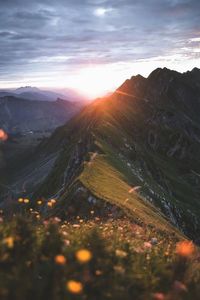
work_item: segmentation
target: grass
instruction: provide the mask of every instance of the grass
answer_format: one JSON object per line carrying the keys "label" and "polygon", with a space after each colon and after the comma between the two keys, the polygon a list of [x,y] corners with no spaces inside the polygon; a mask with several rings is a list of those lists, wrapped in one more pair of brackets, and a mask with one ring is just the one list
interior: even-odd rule
{"label": "grass", "polygon": [[161,213],[161,212],[148,202],[144,200],[134,191],[132,191],[133,186],[130,186],[126,181],[124,174],[120,172],[110,164],[108,156],[98,154],[93,160],[88,163],[86,163],[83,171],[80,176],[80,180],[86,188],[90,190],[97,198],[103,199],[110,203],[114,204],[120,207],[124,210],[136,221],[147,225],[151,225],[161,230],[164,230],[176,233],[176,234],[180,235],[180,233],[172,226],[170,224]]}
{"label": "grass", "polygon": [[[142,299],[140,300],[161,299],[199,299],[200,285],[200,265],[198,261],[199,253],[197,248],[192,256],[183,258],[175,252],[177,238],[167,232],[160,234],[157,230],[144,225],[140,226],[130,221],[126,218],[119,220],[112,220],[104,221],[95,217],[89,221],[83,220],[78,216],[72,222],[62,221],[57,218],[46,220],[35,218],[39,213],[29,210],[20,216],[15,216],[10,220],[6,221],[1,216],[0,233],[1,238],[0,247],[0,299],[4,300],[11,299],[15,300],[36,299],[40,300],[47,299],[57,300],[64,299],[86,299],[105,300],[110,299],[117,300]],[[82,254],[82,258],[76,254],[84,249],[89,253],[89,257]],[[75,280],[75,286],[68,283]]]}

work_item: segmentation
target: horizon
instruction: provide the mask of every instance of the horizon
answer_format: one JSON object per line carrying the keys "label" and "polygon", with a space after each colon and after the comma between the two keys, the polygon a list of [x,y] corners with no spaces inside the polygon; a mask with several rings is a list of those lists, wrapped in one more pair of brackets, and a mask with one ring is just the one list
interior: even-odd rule
{"label": "horizon", "polygon": [[140,74],[145,77],[158,67],[166,67],[180,72],[184,72],[200,66],[200,2],[196,0],[170,0],[160,1],[156,0],[146,1],[116,0],[99,0],[69,1],[36,0],[29,3],[22,0],[13,1],[9,0],[0,4],[1,26],[0,34],[1,40],[0,51],[1,55],[0,62],[0,89],[15,88],[28,85],[46,89],[72,89],[90,99],[102,96],[113,91],[124,81],[134,75]]}
{"label": "horizon", "polygon": [[146,78],[148,78],[149,75],[157,69],[165,69],[165,68],[171,71],[175,71],[184,74],[182,73],[190,72],[194,69],[196,68],[200,69],[200,68],[195,66],[190,69],[188,69],[181,71],[172,68],[168,68],[165,66],[162,67],[158,66],[158,67],[150,71],[147,75],[143,75],[139,73],[132,75],[126,78],[112,89],[105,91],[95,97],[90,97],[79,91],[75,89],[68,87],[59,87],[61,88],[53,87],[37,86],[33,86],[28,84],[23,86],[17,86],[9,88],[1,88],[0,86],[0,91],[14,91],[21,88],[35,88],[39,90],[40,91],[51,91],[57,93],[59,93],[64,96],[67,91],[70,91],[76,93],[77,95],[78,96],[83,98],[83,100],[90,101],[92,101],[99,98],[104,97],[111,93],[114,93],[116,89],[120,87],[126,80],[130,79],[134,76],[136,76],[140,75]]}

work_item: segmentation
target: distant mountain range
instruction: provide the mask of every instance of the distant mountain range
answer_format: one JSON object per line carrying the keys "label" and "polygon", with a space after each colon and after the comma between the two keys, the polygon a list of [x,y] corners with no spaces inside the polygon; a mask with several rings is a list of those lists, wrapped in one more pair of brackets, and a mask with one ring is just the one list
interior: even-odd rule
{"label": "distant mountain range", "polygon": [[[86,216],[93,209],[103,216],[105,211],[119,217],[119,209],[124,212],[138,224],[154,227],[158,230],[173,231],[179,230],[199,242],[200,214],[200,157],[200,70],[196,68],[191,71],[183,74],[163,68],[165,69],[157,69],[146,78],[139,75],[128,80],[110,96],[97,100],[85,108],[65,125],[57,129],[52,136],[39,145],[32,156],[13,173],[13,182],[10,186],[12,190],[11,196],[23,196],[22,187],[26,186],[24,195],[29,195],[34,202],[39,197],[54,198],[58,199],[58,204],[51,214],[66,217],[69,212],[81,216]],[[40,212],[48,215],[46,210]]]}
{"label": "distant mountain range", "polygon": [[51,91],[46,90],[42,90],[38,88],[29,86],[25,86],[27,87],[21,87],[17,89],[13,90],[0,90],[0,97],[9,96],[13,96],[18,97],[29,100],[42,101],[55,101],[59,98],[64,99],[70,101],[82,101],[80,102],[87,100],[82,96],[80,95],[76,92],[70,89],[67,89],[63,90],[63,93],[59,93]]}
{"label": "distant mountain range", "polygon": [[5,96],[0,99],[0,128],[3,128],[6,132],[10,134],[17,133],[25,133],[29,131],[44,131],[46,130],[51,131],[57,127],[64,124],[66,122],[80,110],[83,104],[71,102],[65,100],[59,99],[55,101],[39,101],[30,100],[28,101],[22,98],[11,96]]}

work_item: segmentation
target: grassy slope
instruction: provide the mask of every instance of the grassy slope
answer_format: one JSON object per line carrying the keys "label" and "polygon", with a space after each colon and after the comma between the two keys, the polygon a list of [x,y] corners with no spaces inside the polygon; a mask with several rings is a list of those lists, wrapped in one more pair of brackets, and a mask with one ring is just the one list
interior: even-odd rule
{"label": "grassy slope", "polygon": [[91,191],[97,198],[103,199],[122,208],[129,215],[135,220],[146,225],[152,225],[158,229],[172,232],[176,232],[175,228],[173,228],[161,213],[161,212],[148,202],[143,199],[139,196],[136,191],[130,191],[134,187],[127,183],[127,179],[124,174],[119,172],[113,165],[113,157],[112,159],[107,155],[97,155],[95,159],[85,165],[84,169],[79,178],[85,187]]}

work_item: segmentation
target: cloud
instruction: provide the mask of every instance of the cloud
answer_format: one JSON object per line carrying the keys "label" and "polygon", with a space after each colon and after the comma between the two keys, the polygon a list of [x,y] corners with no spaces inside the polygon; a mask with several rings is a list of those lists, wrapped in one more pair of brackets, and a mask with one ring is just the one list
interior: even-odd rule
{"label": "cloud", "polygon": [[200,34],[200,0],[134,0],[56,0],[37,0],[33,1],[21,0],[7,0],[0,3],[0,80],[5,82],[5,78],[22,78],[31,73],[42,76],[48,72],[54,76],[57,72],[70,76],[71,72],[75,71],[88,65],[134,63],[143,60],[153,60],[157,57],[166,56],[172,57],[176,55],[181,59],[197,58]]}

